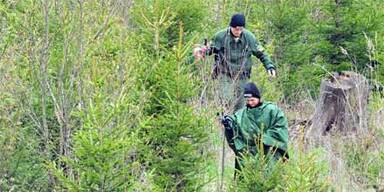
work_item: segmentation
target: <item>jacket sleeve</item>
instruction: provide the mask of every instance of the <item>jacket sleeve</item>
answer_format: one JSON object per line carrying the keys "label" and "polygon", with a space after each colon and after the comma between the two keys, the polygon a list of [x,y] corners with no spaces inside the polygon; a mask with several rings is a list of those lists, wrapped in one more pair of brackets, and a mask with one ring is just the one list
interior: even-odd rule
{"label": "jacket sleeve", "polygon": [[229,145],[234,152],[237,153],[241,152],[245,147],[246,149],[246,144],[244,143],[244,139],[240,133],[240,119],[241,119],[243,114],[241,110],[240,112],[235,113],[235,114],[230,116],[231,120],[232,118],[231,125],[231,129],[226,129],[225,134],[227,140]]}
{"label": "jacket sleeve", "polygon": [[287,153],[288,143],[288,123],[286,118],[282,110],[281,110],[277,107],[275,107],[270,113],[271,117],[270,122],[270,126],[264,131],[263,136],[263,141],[264,145],[275,148],[282,152],[279,152],[285,154]]}
{"label": "jacket sleeve", "polygon": [[212,43],[209,48],[209,51],[207,53],[208,55],[217,54],[218,54],[220,50],[223,45],[222,46],[223,40],[223,39],[220,34],[220,32],[219,32],[215,34],[211,41]]}
{"label": "jacket sleeve", "polygon": [[235,116],[229,116],[231,120],[230,125],[229,127],[225,128],[225,136],[229,146],[234,152],[236,152],[235,141],[234,142],[235,136],[235,132],[237,124],[235,118]]}
{"label": "jacket sleeve", "polygon": [[253,34],[250,34],[252,38],[250,48],[251,46],[252,52],[252,54],[258,58],[263,64],[266,70],[271,69],[271,68],[276,69],[275,65],[274,64],[268,55],[265,51],[263,47]]}

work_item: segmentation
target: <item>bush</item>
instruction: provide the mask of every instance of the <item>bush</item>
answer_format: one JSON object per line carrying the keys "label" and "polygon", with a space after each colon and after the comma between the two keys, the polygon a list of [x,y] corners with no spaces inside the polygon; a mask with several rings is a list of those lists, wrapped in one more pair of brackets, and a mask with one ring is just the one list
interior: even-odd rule
{"label": "bush", "polygon": [[315,149],[307,153],[292,150],[290,154],[290,158],[287,162],[275,161],[263,155],[257,155],[254,157],[248,157],[244,159],[244,164],[238,182],[231,186],[232,190],[237,191],[317,191],[330,191],[332,187],[329,177],[329,170],[326,163],[322,158],[322,151],[319,149]]}

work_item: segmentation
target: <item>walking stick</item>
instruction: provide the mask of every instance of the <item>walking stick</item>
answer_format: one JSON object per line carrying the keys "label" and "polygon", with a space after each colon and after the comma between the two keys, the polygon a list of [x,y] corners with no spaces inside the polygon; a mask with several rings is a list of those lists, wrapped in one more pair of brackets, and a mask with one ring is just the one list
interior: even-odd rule
{"label": "walking stick", "polygon": [[[224,179],[225,163],[225,129],[223,126],[222,131],[222,151],[221,168],[221,174],[220,187],[220,191],[223,191]],[[220,120],[224,117],[224,113],[222,111],[220,118],[221,116]]]}

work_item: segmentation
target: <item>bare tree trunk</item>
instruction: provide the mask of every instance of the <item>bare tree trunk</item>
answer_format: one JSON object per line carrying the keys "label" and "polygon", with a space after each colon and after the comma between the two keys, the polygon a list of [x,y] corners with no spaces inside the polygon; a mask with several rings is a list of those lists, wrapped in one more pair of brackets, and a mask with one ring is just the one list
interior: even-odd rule
{"label": "bare tree trunk", "polygon": [[341,0],[335,0],[335,13],[334,11],[335,17],[335,24],[336,28],[339,28],[341,24],[340,12],[341,6],[341,2],[342,4]]}
{"label": "bare tree trunk", "polygon": [[[55,108],[55,114],[58,121],[60,125],[60,136],[58,150],[60,155],[64,157],[70,158],[71,154],[71,150],[70,148],[72,129],[71,119],[70,115],[73,109],[73,105],[75,101],[74,97],[74,92],[75,84],[77,84],[78,101],[77,105],[81,111],[83,107],[82,90],[82,83],[81,78],[79,78],[83,64],[84,51],[83,32],[83,0],[78,0],[79,6],[79,38],[75,40],[79,43],[79,56],[77,57],[79,62],[78,65],[72,65],[68,62],[71,62],[69,58],[68,53],[70,53],[70,46],[71,37],[76,35],[71,33],[67,34],[66,35],[64,31],[61,33],[65,34],[64,39],[64,53],[63,62],[59,71],[58,79],[57,84],[57,93],[53,93],[52,89],[49,89]],[[73,171],[67,163],[60,161],[59,163],[60,167],[63,171],[65,176],[69,177],[73,177]],[[62,27],[64,29],[65,21],[64,13],[61,13]],[[64,5],[62,4],[59,11],[61,12],[66,9],[61,9]],[[69,85],[65,83],[67,78],[69,78]],[[70,67],[72,66],[71,70],[67,70],[66,71],[66,67]],[[83,125],[80,121],[79,126]],[[70,71],[70,73],[66,72]]]}
{"label": "bare tree trunk", "polygon": [[128,28],[132,27],[131,20],[131,15],[130,17],[129,12],[134,3],[133,0],[124,0],[120,2],[121,4],[121,9],[122,17],[124,21],[125,26],[129,27]]}
{"label": "bare tree trunk", "polygon": [[[77,76],[75,74],[73,78],[77,78],[80,75],[83,68],[84,62],[84,35],[83,30],[84,32],[83,13],[83,7],[84,1],[82,0],[80,0],[78,1],[79,5],[80,16],[79,20],[80,24],[79,39],[79,61],[80,59],[79,67],[76,72]],[[78,107],[81,111],[84,107],[84,103],[83,96],[82,91],[83,93],[83,83],[82,78],[78,78],[78,96],[79,98]],[[80,123],[81,125],[83,124],[81,123]]]}
{"label": "bare tree trunk", "polygon": [[[51,159],[50,148],[49,149],[50,144],[49,139],[50,141],[50,137],[49,130],[47,120],[47,113],[46,111],[47,107],[47,103],[46,99],[48,95],[48,74],[47,69],[49,54],[49,2],[50,1],[46,0],[43,5],[43,9],[45,24],[44,45],[43,44],[42,52],[40,60],[40,72],[41,80],[40,78],[41,100],[41,105],[42,115],[41,119],[42,123],[42,129],[44,140],[44,154],[46,155],[46,159],[49,160]],[[48,171],[48,178],[49,188],[53,188],[55,184],[55,180],[53,175],[49,169]]]}
{"label": "bare tree trunk", "polygon": [[320,96],[312,121],[312,126],[308,132],[308,136],[317,137],[333,132],[340,132],[344,134],[363,133],[367,132],[367,119],[368,121],[367,105],[369,93],[369,88],[368,83],[365,77],[354,72],[343,72],[339,73],[335,73],[330,79],[324,79],[321,84]]}
{"label": "bare tree trunk", "polygon": [[[64,106],[63,107],[62,115],[63,121],[61,126],[60,135],[60,155],[66,157],[70,157],[70,142],[71,128],[69,122],[69,118]],[[64,162],[61,161],[60,164],[61,168],[62,168],[64,173],[67,177],[71,177],[72,175],[72,171],[70,167]]]}
{"label": "bare tree trunk", "polygon": [[217,0],[215,7],[215,19],[216,23],[221,23],[222,20],[222,16],[220,11],[223,7],[223,3],[222,5],[221,0]]}

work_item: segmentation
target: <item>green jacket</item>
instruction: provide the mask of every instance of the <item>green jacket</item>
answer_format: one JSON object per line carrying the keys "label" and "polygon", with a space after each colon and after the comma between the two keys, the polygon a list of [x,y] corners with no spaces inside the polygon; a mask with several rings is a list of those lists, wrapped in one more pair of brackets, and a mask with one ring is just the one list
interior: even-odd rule
{"label": "green jacket", "polygon": [[237,153],[247,151],[254,153],[257,153],[257,142],[262,142],[264,147],[272,148],[285,155],[287,155],[288,137],[288,124],[285,116],[281,109],[271,102],[263,102],[261,106],[251,109],[246,107],[241,109],[231,116],[231,123],[230,130],[226,129],[227,132],[232,131],[232,136],[228,137],[227,133],[226,134],[228,142],[232,149]]}
{"label": "green jacket", "polygon": [[254,35],[248,30],[244,29],[239,38],[237,42],[234,37],[231,33],[229,27],[216,33],[213,38],[211,48],[211,53],[215,54],[216,68],[215,74],[216,73],[228,74],[229,76],[233,76],[237,74],[241,74],[246,76],[249,78],[251,70],[252,64],[251,56],[253,55],[260,59],[266,69],[275,68],[274,64],[269,57],[264,51],[264,48],[260,44]]}

